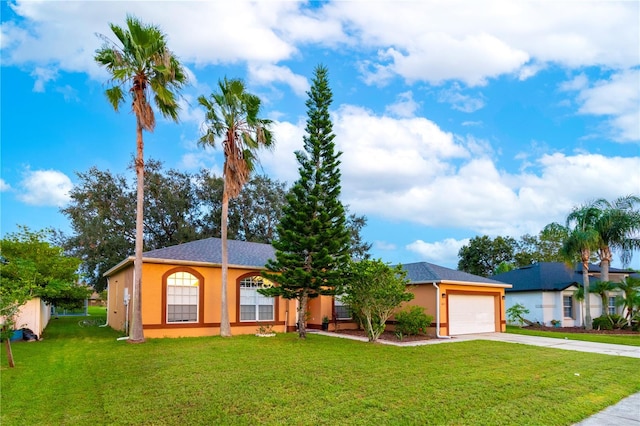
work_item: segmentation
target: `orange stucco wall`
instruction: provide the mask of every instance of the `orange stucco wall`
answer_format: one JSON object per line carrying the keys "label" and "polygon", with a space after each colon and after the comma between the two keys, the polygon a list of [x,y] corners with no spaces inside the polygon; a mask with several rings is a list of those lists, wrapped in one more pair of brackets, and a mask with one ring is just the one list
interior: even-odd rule
{"label": "orange stucco wall", "polygon": [[[505,302],[504,298],[505,292],[504,288],[498,287],[491,287],[467,285],[449,284],[444,283],[439,285],[441,294],[440,301],[440,314],[441,325],[440,334],[445,336],[449,335],[448,326],[449,321],[448,308],[448,295],[453,294],[481,294],[492,295],[495,299],[495,309],[494,313],[495,323],[495,330],[503,332],[506,331]],[[446,297],[441,297],[443,292]]]}
{"label": "orange stucco wall", "polygon": [[[436,299],[440,305],[440,336],[449,336],[448,324],[449,320],[447,294],[481,294],[492,295],[495,299],[495,309],[494,314],[496,331],[506,331],[505,303],[504,298],[504,288],[449,283],[443,283],[439,285],[440,291],[438,296],[435,287],[431,284],[408,285],[408,290],[414,294],[414,299],[401,305],[399,310],[415,305],[425,307],[425,313],[434,318],[431,329],[430,334],[436,335],[437,314]],[[325,315],[332,319],[333,311],[333,298],[328,296],[322,296],[311,301],[308,310],[310,314],[308,324],[309,328],[317,329],[321,328],[321,319]],[[350,329],[357,328],[356,323],[349,321],[340,321],[338,325],[339,329]],[[393,316],[387,325],[387,330],[394,330]],[[331,321],[329,331],[334,330],[334,325]],[[441,297],[444,292],[445,297]]]}
{"label": "orange stucco wall", "polygon": [[[179,266],[168,264],[145,263],[143,267],[142,300],[142,314],[145,337],[187,337],[219,335],[221,316],[221,271],[220,267],[194,266]],[[191,272],[200,278],[200,313],[198,323],[166,323],[166,315],[163,277],[178,270]],[[227,296],[229,317],[233,334],[255,334],[259,326],[269,322],[275,332],[284,332],[286,326],[291,327],[295,322],[295,302],[277,298],[275,305],[275,321],[261,322],[240,322],[238,313],[239,305],[239,291],[238,280],[249,274],[259,274],[259,270],[230,268],[228,272]],[[124,330],[125,319],[123,306],[124,288],[128,287],[132,296],[133,265],[131,264],[121,271],[112,275],[109,279],[109,324],[113,329]]]}

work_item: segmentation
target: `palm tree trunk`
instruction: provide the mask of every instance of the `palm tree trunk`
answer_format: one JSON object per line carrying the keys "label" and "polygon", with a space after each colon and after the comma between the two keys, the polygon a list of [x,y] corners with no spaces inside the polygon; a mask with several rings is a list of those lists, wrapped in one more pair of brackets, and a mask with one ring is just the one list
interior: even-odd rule
{"label": "palm tree trunk", "polygon": [[135,162],[137,181],[136,223],[135,251],[134,268],[133,297],[132,319],[130,329],[129,343],[142,343],[145,341],[142,321],[142,313],[141,309],[142,305],[141,299],[143,246],[144,245],[143,234],[144,180],[144,167],[142,126],[138,118],[137,123],[137,154]]}
{"label": "palm tree trunk", "polygon": [[227,190],[227,183],[225,178],[224,184],[222,204],[221,223],[221,243],[222,269],[221,273],[222,277],[221,288],[221,311],[220,334],[223,337],[231,337],[231,332],[228,312],[227,291],[228,267],[227,232],[228,224],[228,214],[229,198]]}
{"label": "palm tree trunk", "polygon": [[582,250],[582,266],[583,280],[585,303],[585,318],[584,325],[586,330],[592,330],[592,321],[590,307],[589,276],[589,259],[590,255],[589,251]]}
{"label": "palm tree trunk", "polygon": [[601,270],[601,280],[609,282],[609,276],[610,264],[613,256],[610,249],[607,245],[606,247],[600,249],[599,253]]}

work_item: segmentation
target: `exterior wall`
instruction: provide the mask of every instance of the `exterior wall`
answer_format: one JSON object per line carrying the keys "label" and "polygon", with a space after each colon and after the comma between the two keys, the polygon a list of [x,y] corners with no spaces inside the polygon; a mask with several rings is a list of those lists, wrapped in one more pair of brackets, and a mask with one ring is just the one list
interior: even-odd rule
{"label": "exterior wall", "polygon": [[[546,326],[552,326],[551,320],[557,320],[561,321],[560,327],[582,327],[584,323],[585,302],[576,300],[574,294],[578,287],[572,286],[562,291],[549,291],[523,292],[507,293],[506,297],[507,305],[507,309],[516,304],[521,303],[531,312],[525,316],[529,321],[538,322]],[[607,312],[607,306],[603,308],[600,296],[596,294],[590,293],[590,308],[592,318],[595,318]],[[563,296],[569,296],[573,297],[574,313],[572,317],[564,317]],[[608,295],[614,297],[620,293],[612,292]]]}
{"label": "exterior wall", "polygon": [[40,336],[50,320],[51,312],[50,306],[46,304],[38,297],[36,297],[26,302],[21,308],[16,318],[15,325],[17,329],[24,328],[29,328],[36,334]]}
{"label": "exterior wall", "polygon": [[[145,337],[153,338],[160,337],[191,337],[220,335],[221,310],[220,294],[221,290],[221,271],[220,267],[194,266],[178,266],[170,264],[144,263],[143,268],[142,299],[142,314]],[[296,316],[295,301],[289,301],[276,297],[274,309],[275,321],[261,321],[241,322],[239,318],[239,301],[240,295],[239,282],[242,278],[253,275],[259,275],[260,270],[230,268],[228,272],[227,295],[228,311],[232,334],[254,334],[261,325],[270,324],[274,332],[282,332],[294,325]],[[199,306],[198,323],[166,323],[166,276],[179,271],[189,272],[199,279]],[[129,265],[123,270],[109,277],[109,325],[116,330],[125,330],[124,288],[128,288],[129,294],[133,296],[132,286],[133,278],[133,265]],[[129,319],[131,312],[132,302],[129,306]]]}
{"label": "exterior wall", "polygon": [[[335,321],[334,296],[320,296],[309,301],[308,306],[309,317],[307,323],[307,329],[322,329],[322,320],[325,316],[329,318],[330,322],[328,327],[328,331],[336,331],[336,329],[349,330],[357,329],[359,325],[355,322],[350,320],[341,320]],[[293,329],[295,331],[295,325]]]}
{"label": "exterior wall", "polygon": [[107,305],[107,321],[109,326],[114,329],[124,331],[126,330],[126,321],[131,319],[131,303],[126,306],[124,298],[126,288],[130,298],[133,293],[133,266],[130,267],[120,271],[109,277]]}
{"label": "exterior wall", "polygon": [[[524,306],[529,312],[525,317],[528,321],[545,323],[549,315],[545,311],[555,307],[555,301],[548,302],[543,302],[545,293],[541,292],[516,292],[514,293],[506,293],[506,309],[508,309],[515,305],[520,304]],[[520,325],[516,323],[510,324],[511,325]]]}
{"label": "exterior wall", "polygon": [[505,300],[505,292],[504,288],[498,287],[492,287],[468,285],[452,284],[443,283],[439,285],[440,289],[440,336],[449,336],[448,296],[452,294],[462,294],[485,295],[489,295],[494,297],[494,306],[495,330],[502,332],[506,331]]}

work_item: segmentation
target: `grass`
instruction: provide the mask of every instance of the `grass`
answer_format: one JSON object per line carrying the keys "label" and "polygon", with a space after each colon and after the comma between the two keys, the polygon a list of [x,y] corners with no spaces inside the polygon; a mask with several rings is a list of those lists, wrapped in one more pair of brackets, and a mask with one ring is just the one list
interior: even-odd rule
{"label": "grass", "polygon": [[472,341],[412,347],[398,347],[360,342],[311,334],[306,341],[300,341],[295,334],[280,334],[272,339],[252,336],[168,339],[149,339],[146,344],[134,345],[115,340],[120,334],[108,328],[78,327],[77,318],[61,318],[50,323],[42,342],[13,344],[17,368],[6,368],[6,356],[2,353],[0,424],[10,425],[229,424],[249,425],[260,424],[481,424],[492,425],[525,424],[570,425],[640,390],[640,359],[574,352],[498,342]]}
{"label": "grass", "polygon": [[602,343],[618,344],[634,346],[640,346],[640,334],[622,334],[618,335],[610,334],[569,333],[561,331],[549,331],[537,330],[534,328],[522,328],[515,326],[507,326],[507,332],[509,333],[536,336],[564,339],[586,341]]}

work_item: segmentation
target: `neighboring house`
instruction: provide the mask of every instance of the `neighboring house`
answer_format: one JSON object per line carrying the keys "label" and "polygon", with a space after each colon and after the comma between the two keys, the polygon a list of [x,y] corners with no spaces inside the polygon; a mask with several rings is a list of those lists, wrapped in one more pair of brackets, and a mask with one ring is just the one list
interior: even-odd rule
{"label": "neighboring house", "polygon": [[[550,326],[552,320],[560,321],[559,325],[564,327],[583,326],[584,322],[584,301],[577,300],[575,293],[582,286],[583,278],[580,264],[575,269],[560,262],[540,262],[503,273],[492,276],[492,279],[512,284],[512,288],[506,290],[506,309],[518,304],[523,305],[530,312],[524,317],[528,320]],[[607,296],[607,306],[603,307],[600,295],[590,291],[589,297],[590,309],[592,318],[596,318],[604,313],[620,313],[615,301],[620,292],[612,291]],[[635,271],[610,268],[610,280],[617,283]],[[590,289],[593,290],[600,277],[600,268],[596,265],[590,265],[589,271]]]}
{"label": "neighboring house", "polygon": [[[221,239],[210,238],[143,253],[142,312],[145,337],[171,337],[219,335],[220,322],[221,260]],[[417,297],[406,305],[419,305],[425,307],[426,312],[434,317],[433,332],[443,336],[479,332],[505,331],[505,317],[504,290],[511,285],[424,262],[404,265],[410,281],[410,289]],[[233,334],[253,334],[262,324],[271,324],[276,332],[295,331],[297,305],[295,300],[264,297],[256,291],[260,286],[269,285],[260,275],[268,259],[276,256],[272,245],[230,240],[229,244],[228,309]],[[131,317],[133,272],[133,256],[120,263],[105,273],[108,280],[108,323],[113,329],[126,330]],[[337,323],[341,329],[356,328],[347,308],[338,297],[321,296],[309,301],[307,327],[320,330],[323,317],[332,318],[331,330]]]}
{"label": "neighboring house", "polygon": [[15,319],[15,329],[27,328],[33,331],[36,335],[40,336],[50,320],[51,314],[51,307],[47,304],[39,297],[35,297],[26,302],[21,308]]}

